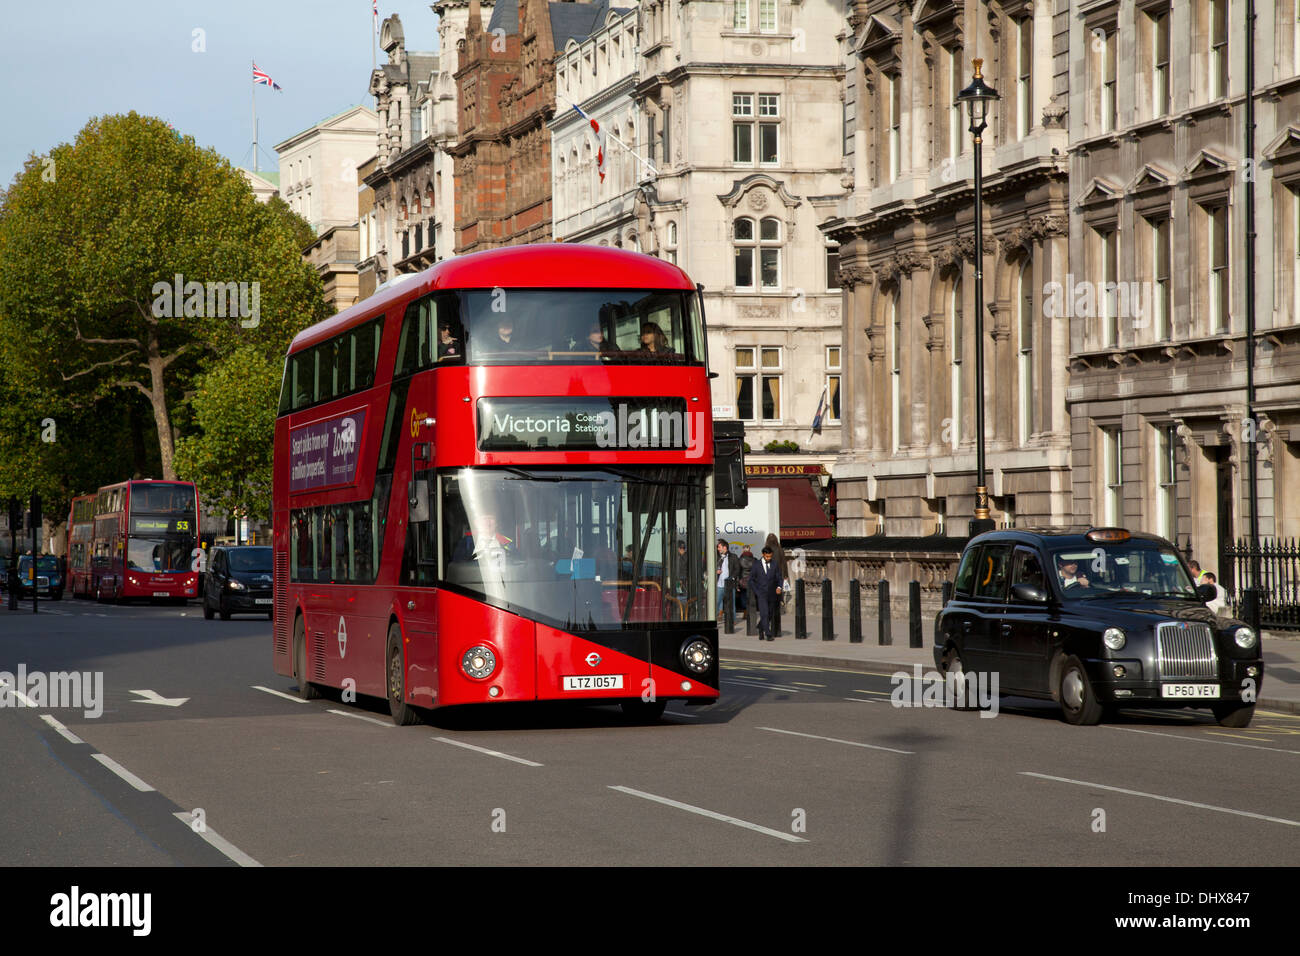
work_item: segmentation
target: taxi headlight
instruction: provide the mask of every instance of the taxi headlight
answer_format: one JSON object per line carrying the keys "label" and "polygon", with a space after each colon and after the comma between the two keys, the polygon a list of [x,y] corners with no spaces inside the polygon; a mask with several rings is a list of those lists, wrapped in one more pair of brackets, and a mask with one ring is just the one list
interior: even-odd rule
{"label": "taxi headlight", "polygon": [[495,670],[497,662],[494,652],[486,646],[478,645],[467,650],[462,659],[462,668],[466,675],[475,679],[484,679],[490,676]]}
{"label": "taxi headlight", "polygon": [[1104,643],[1110,650],[1120,650],[1125,646],[1126,640],[1125,632],[1121,629],[1112,627],[1105,630],[1102,637]]}
{"label": "taxi headlight", "polygon": [[1233,634],[1234,639],[1237,645],[1244,649],[1249,649],[1255,647],[1258,638],[1252,628],[1248,627],[1240,627],[1235,630]]}

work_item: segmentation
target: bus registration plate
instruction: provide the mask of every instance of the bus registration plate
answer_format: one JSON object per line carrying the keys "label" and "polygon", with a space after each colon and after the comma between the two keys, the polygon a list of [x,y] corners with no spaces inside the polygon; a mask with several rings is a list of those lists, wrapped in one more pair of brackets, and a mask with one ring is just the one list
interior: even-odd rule
{"label": "bus registration plate", "polygon": [[623,675],[579,675],[575,676],[563,676],[563,690],[568,691],[623,689]]}
{"label": "bus registration plate", "polygon": [[160,598],[169,597],[170,593],[166,591],[157,591],[153,592],[153,597]]}

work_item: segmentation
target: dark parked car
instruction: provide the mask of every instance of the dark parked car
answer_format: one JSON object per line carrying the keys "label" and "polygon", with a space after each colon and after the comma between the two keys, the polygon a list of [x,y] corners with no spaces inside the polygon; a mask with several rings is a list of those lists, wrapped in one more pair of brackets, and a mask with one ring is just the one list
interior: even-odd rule
{"label": "dark parked car", "polygon": [[967,543],[958,568],[952,599],[936,617],[934,657],[942,671],[997,672],[1000,693],[1056,700],[1071,724],[1095,724],[1120,706],[1161,707],[1209,707],[1222,726],[1246,727],[1253,716],[1264,672],[1260,637],[1242,621],[1213,614],[1199,598],[1190,573],[1174,546],[1161,537],[1114,528],[1085,530],[1003,530],[981,534]]}
{"label": "dark parked car", "polygon": [[269,618],[273,616],[272,559],[272,548],[259,546],[217,547],[210,550],[201,598],[204,617],[210,621],[218,612],[222,620],[229,620],[232,613],[251,613],[264,614]]}
{"label": "dark parked car", "polygon": [[38,595],[61,601],[64,591],[64,580],[59,559],[52,555],[41,555],[34,563],[31,555],[21,555],[18,559],[18,569],[20,596],[26,597],[32,595],[34,588]]}

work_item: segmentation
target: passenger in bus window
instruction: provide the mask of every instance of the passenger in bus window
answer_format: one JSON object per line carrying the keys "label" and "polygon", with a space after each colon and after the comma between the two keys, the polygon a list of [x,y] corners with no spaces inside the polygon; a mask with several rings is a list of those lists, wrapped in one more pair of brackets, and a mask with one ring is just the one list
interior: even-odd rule
{"label": "passenger in bus window", "polygon": [[586,338],[579,343],[576,350],[583,353],[589,353],[599,357],[606,357],[611,353],[612,349],[606,338],[600,322],[598,320],[590,323]]}
{"label": "passenger in bus window", "polygon": [[666,357],[673,355],[666,336],[659,325],[653,321],[642,324],[640,337],[641,343],[640,352]]}
{"label": "passenger in bus window", "polygon": [[439,339],[437,349],[437,362],[450,364],[464,362],[464,352],[459,333],[459,327],[453,328],[451,320],[442,320],[438,326]]}
{"label": "passenger in bus window", "polygon": [[522,348],[514,335],[514,320],[505,314],[498,321],[495,336],[491,339],[488,348],[489,352],[503,352],[518,351]]}

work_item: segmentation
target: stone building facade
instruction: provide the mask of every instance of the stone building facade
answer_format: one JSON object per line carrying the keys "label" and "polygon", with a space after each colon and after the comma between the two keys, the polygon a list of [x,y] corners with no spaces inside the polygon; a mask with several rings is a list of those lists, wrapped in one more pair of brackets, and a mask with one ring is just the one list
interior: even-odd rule
{"label": "stone building facade", "polygon": [[[1069,10],[1070,259],[1074,288],[1062,290],[1070,331],[1067,407],[1073,442],[1073,514],[1077,521],[1138,527],[1165,535],[1191,551],[1231,587],[1231,564],[1220,556],[1233,539],[1249,535],[1247,442],[1255,440],[1258,457],[1259,529],[1262,537],[1300,537],[1300,25],[1296,0],[1258,5],[1254,89],[1256,136],[1254,162],[1246,155],[1245,3],[1211,0],[1186,2],[1111,0]],[[1254,184],[1257,425],[1246,423],[1246,214],[1248,181]]]}
{"label": "stone building facade", "polygon": [[975,507],[976,421],[974,314],[974,148],[967,115],[953,104],[956,94],[973,80],[973,58],[982,58],[985,81],[1000,93],[983,136],[983,262],[986,479],[994,518],[999,524],[1063,524],[1073,515],[1069,414],[1065,405],[1070,326],[1044,317],[1044,289],[1067,278],[1070,201],[1065,99],[1068,91],[1068,15],[1057,0],[922,0],[918,3],[854,0],[841,41],[846,63],[841,141],[847,191],[821,221],[822,232],[839,244],[840,279],[844,287],[842,453],[836,463],[839,535],[965,535]]}
{"label": "stone building facade", "polygon": [[356,172],[359,166],[372,154],[377,126],[377,114],[366,106],[354,106],[325,119],[277,144],[275,148],[279,159],[281,195],[293,210],[305,219],[319,235],[334,227],[357,224]]}
{"label": "stone building facade", "polygon": [[[642,0],[639,21],[640,73],[632,97],[642,118],[638,144],[658,174],[637,193],[640,248],[677,262],[704,288],[711,368],[718,373],[711,395],[716,418],[745,420],[752,462],[803,468],[833,463],[840,448],[841,304],[837,251],[817,226],[835,211],[841,187],[841,90],[844,72],[835,35],[843,24],[842,6],[830,0],[725,0],[721,2]],[[821,429],[815,434],[810,426],[825,394]],[[791,442],[784,452],[764,453],[767,444]]]}
{"label": "stone building facade", "polygon": [[[550,122],[552,174],[553,236],[556,240],[615,246],[640,251],[636,202],[640,180],[648,175],[648,168],[635,153],[641,119],[631,95],[637,81],[637,8],[607,8],[588,37],[569,39],[555,57],[556,85],[556,114]],[[597,171],[597,141],[589,123],[573,107],[578,106],[601,126],[606,135],[606,168],[603,182]]]}

